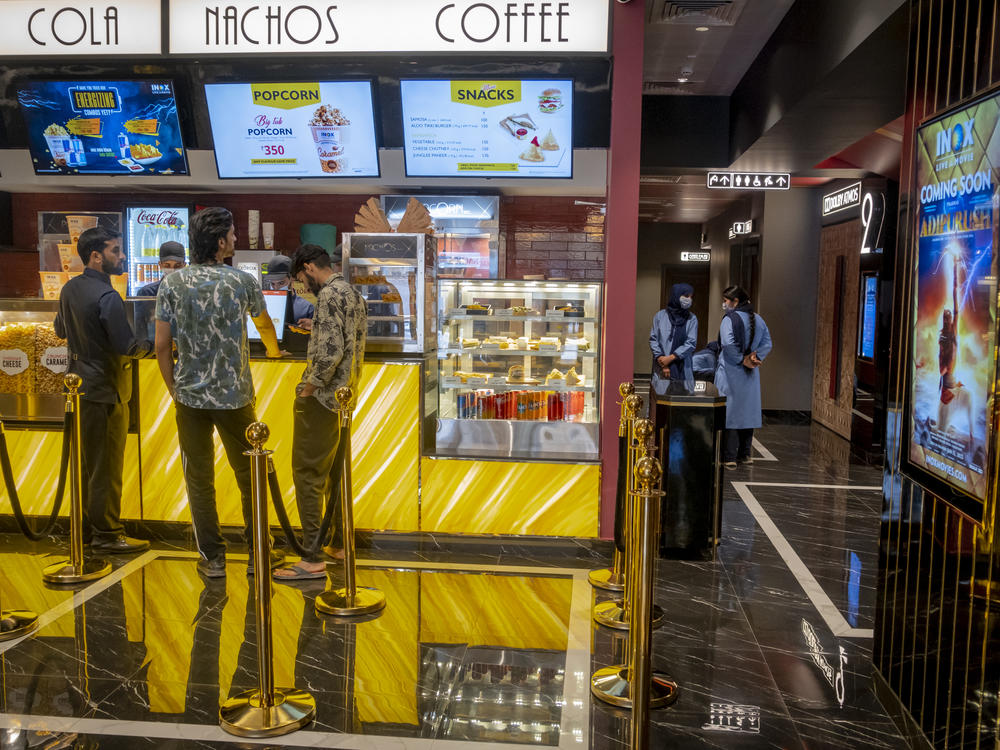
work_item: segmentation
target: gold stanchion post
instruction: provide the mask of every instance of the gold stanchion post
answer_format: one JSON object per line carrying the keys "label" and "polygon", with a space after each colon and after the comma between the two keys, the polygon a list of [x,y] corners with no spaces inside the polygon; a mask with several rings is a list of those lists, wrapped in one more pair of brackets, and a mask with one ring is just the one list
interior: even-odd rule
{"label": "gold stanchion post", "polygon": [[[591,571],[588,577],[592,586],[606,591],[622,592],[625,587],[625,568],[624,553],[615,546],[611,568],[604,568]],[[636,392],[632,382],[622,382],[619,387],[619,392],[622,399],[620,406],[619,439],[627,438],[629,420],[626,415],[625,400]],[[623,505],[627,508],[628,502],[627,496]],[[621,467],[621,470],[628,471],[627,467]],[[626,488],[631,480],[626,479]],[[630,476],[626,472],[626,477]]]}
{"label": "gold stanchion post", "polygon": [[321,613],[343,617],[366,615],[381,611],[387,605],[384,593],[374,588],[357,586],[355,572],[355,537],[354,532],[350,432],[354,395],[350,387],[341,387],[335,392],[341,418],[341,439],[346,441],[341,477],[343,486],[341,492],[344,554],[345,584],[343,588],[325,591],[315,598],[315,608]]}
{"label": "gold stanchion post", "polygon": [[[616,599],[600,603],[593,608],[593,619],[600,625],[620,630],[627,630],[630,626],[631,601],[633,588],[638,579],[637,567],[641,562],[641,557],[637,551],[638,528],[637,499],[635,493],[636,484],[634,474],[634,468],[640,456],[646,452],[648,441],[655,431],[651,421],[647,419],[638,419],[633,417],[629,421],[629,459],[628,464],[629,476],[626,519],[625,587],[622,599]],[[651,616],[651,627],[659,627],[663,619],[663,610],[655,604]],[[631,412],[637,415],[641,408],[641,399],[637,396],[632,396],[638,403],[627,404]]]}
{"label": "gold stanchion post", "polygon": [[270,573],[270,539],[267,504],[267,460],[271,452],[262,448],[269,435],[269,428],[263,422],[255,422],[247,428],[246,436],[253,448],[245,454],[250,456],[252,473],[253,539],[254,588],[258,661],[258,688],[241,693],[227,700],[220,708],[220,724],[223,730],[237,736],[258,738],[284,735],[305,726],[315,718],[315,700],[308,692],[294,688],[275,688],[273,674],[273,653],[271,607],[272,583]]}
{"label": "gold stanchion post", "polygon": [[629,616],[631,623],[627,664],[598,669],[591,678],[592,694],[598,699],[615,706],[633,709],[632,726],[632,748],[646,748],[649,744],[635,744],[637,731],[642,733],[638,741],[648,743],[648,709],[665,707],[677,700],[678,686],[665,675],[651,670],[650,654],[652,642],[653,592],[660,499],[664,493],[658,489],[662,472],[659,463],[647,453],[635,466],[635,478],[639,488],[634,494],[639,501],[636,508],[638,536],[635,540],[636,566],[632,572],[637,576],[630,601],[631,610]]}
{"label": "gold stanchion post", "polygon": [[70,559],[52,564],[43,569],[42,577],[45,582],[58,585],[73,584],[95,580],[108,575],[112,569],[110,562],[100,557],[84,558],[83,531],[83,503],[82,442],[80,418],[80,387],[83,381],[75,372],[64,376],[66,395],[65,411],[72,414],[69,476],[70,490]]}

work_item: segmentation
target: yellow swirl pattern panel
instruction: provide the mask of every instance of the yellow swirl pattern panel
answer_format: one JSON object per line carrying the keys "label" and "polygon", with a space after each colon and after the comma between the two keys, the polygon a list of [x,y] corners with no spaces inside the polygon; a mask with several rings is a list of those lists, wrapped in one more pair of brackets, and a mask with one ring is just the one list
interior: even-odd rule
{"label": "yellow swirl pattern panel", "polygon": [[475,575],[435,572],[421,575],[420,641],[431,643],[464,643],[522,649],[567,650],[568,629],[573,581],[568,578],[544,577],[532,578],[498,575]]}
{"label": "yellow swirl pattern panel", "polygon": [[468,534],[498,534],[596,537],[598,533],[600,470],[598,465],[455,460],[424,458],[422,464],[421,531]]}
{"label": "yellow swirl pattern panel", "polygon": [[[416,365],[367,363],[364,367],[361,393],[355,415],[352,440],[355,519],[356,527],[405,531],[417,530],[420,368]],[[142,361],[139,368],[143,470],[143,514],[148,520],[190,521],[177,438],[173,405],[154,362]],[[284,504],[293,525],[298,523],[291,469],[294,388],[304,367],[302,362],[251,362],[257,398],[257,417],[268,424],[271,435],[266,447],[274,451],[274,463],[281,485]],[[219,440],[215,441],[216,490],[220,524],[243,526],[238,487]]]}
{"label": "yellow swirl pattern panel", "polygon": [[355,696],[357,715],[361,722],[418,725],[417,688],[420,665],[420,645],[418,641],[418,622],[420,615],[420,574],[415,572],[358,568],[359,585],[375,587],[386,594],[387,604],[379,619],[357,626],[354,664],[355,670]]}
{"label": "yellow swirl pattern panel", "polygon": [[[6,437],[15,483],[24,514],[49,516],[57,487],[62,447],[62,431],[6,429]],[[126,441],[125,464],[123,475],[122,518],[140,518],[140,499],[138,449],[138,436],[129,434]],[[11,503],[5,488],[0,488],[0,513],[13,513]],[[68,517],[70,488],[68,483],[59,515]]]}

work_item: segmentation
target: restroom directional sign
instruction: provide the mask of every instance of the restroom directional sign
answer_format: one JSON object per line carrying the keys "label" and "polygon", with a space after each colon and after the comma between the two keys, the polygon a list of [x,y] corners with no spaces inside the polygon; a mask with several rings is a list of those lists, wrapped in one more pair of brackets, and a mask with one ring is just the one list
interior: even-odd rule
{"label": "restroom directional sign", "polygon": [[790,188],[790,173],[716,171],[707,173],[707,187],[713,189],[754,190],[785,190]]}

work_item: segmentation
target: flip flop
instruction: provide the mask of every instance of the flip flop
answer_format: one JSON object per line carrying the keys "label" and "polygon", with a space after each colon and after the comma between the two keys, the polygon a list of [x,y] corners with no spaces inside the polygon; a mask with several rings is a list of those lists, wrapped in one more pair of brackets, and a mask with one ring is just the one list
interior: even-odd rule
{"label": "flip flop", "polygon": [[[276,569],[272,574],[272,579],[278,582],[289,582],[305,580],[321,579],[326,578],[326,571],[310,571],[297,563],[290,566]],[[287,570],[294,571],[294,575],[277,575],[278,570]]]}

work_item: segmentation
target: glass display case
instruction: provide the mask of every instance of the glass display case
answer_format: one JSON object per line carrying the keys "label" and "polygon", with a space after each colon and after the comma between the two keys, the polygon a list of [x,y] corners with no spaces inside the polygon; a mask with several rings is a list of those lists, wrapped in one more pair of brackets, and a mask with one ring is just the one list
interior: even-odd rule
{"label": "glass display case", "polygon": [[528,459],[598,460],[601,283],[486,280],[441,280],[438,298],[439,418],[436,446],[436,455]]}
{"label": "glass display case", "polygon": [[0,304],[0,418],[5,424],[22,422],[62,424],[64,411],[63,377],[68,368],[69,358],[66,341],[57,337],[52,324],[58,311],[58,301],[35,299],[1,299]]}
{"label": "glass display case", "polygon": [[436,339],[436,281],[435,270],[436,242],[433,236],[421,234],[373,233],[344,233],[343,238],[343,266],[346,279],[357,288],[368,305],[368,328],[366,350],[376,352],[422,353],[434,350]]}

